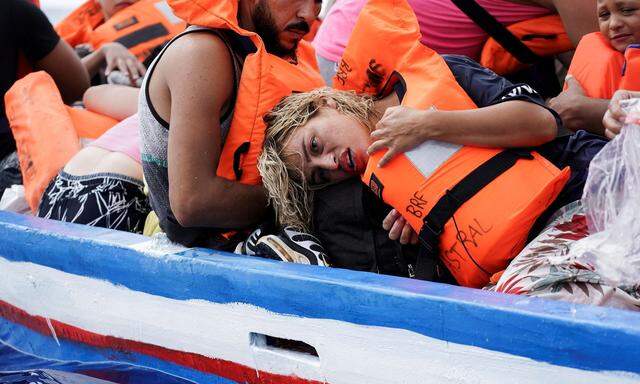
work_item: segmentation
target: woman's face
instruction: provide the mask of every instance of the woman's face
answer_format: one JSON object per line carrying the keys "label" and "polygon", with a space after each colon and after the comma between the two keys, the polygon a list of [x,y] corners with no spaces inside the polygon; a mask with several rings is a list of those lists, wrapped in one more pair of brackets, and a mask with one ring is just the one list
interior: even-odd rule
{"label": "woman's face", "polygon": [[622,52],[631,44],[635,44],[640,42],[640,0],[598,0],[597,5],[598,18],[600,31],[603,35],[608,38],[613,48]]}
{"label": "woman's face", "polygon": [[364,172],[368,159],[367,150],[370,138],[368,129],[353,118],[343,114],[330,107],[323,107],[302,126],[295,131],[285,147],[285,153],[296,154],[290,157],[304,173],[306,180],[312,185],[319,185],[338,182],[359,175]]}

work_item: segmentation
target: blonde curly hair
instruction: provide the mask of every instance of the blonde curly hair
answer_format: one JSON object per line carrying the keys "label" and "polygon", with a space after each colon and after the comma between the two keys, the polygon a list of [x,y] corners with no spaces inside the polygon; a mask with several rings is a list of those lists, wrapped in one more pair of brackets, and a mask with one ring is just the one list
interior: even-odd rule
{"label": "blonde curly hair", "polygon": [[302,157],[301,153],[286,153],[285,148],[296,130],[307,123],[322,107],[329,107],[334,108],[341,113],[353,118],[371,131],[373,127],[371,121],[375,114],[373,100],[370,96],[358,95],[352,91],[341,91],[326,87],[303,93],[295,93],[283,99],[268,113],[263,117],[266,124],[265,140],[262,152],[258,159],[258,168],[270,202],[275,210],[278,223],[283,226],[291,226],[303,231],[309,231],[311,225],[313,190],[323,186],[310,186],[305,179],[303,171],[292,159],[296,156]]}

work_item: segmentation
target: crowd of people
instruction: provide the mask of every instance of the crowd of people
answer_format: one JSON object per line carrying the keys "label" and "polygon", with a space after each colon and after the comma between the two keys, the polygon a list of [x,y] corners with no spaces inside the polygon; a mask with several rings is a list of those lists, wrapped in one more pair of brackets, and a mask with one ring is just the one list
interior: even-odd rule
{"label": "crowd of people", "polygon": [[[512,267],[567,207],[579,206],[592,158],[624,128],[623,100],[639,97],[640,0],[408,0],[404,2],[381,0],[89,0],[54,28],[36,4],[28,0],[4,0],[0,5],[0,38],[6,53],[0,61],[0,88],[4,96],[0,118],[0,192],[23,181],[33,212],[40,217],[152,235],[162,231],[170,240],[188,246],[206,247],[278,260],[375,272],[506,292],[548,296],[549,286],[514,291],[501,277],[515,275]],[[68,118],[76,109],[113,121],[92,141],[70,139],[58,168],[40,162],[33,149],[56,145],[57,130],[79,132],[93,120]],[[611,295],[617,306],[640,308],[640,284]],[[44,97],[33,87],[33,72],[44,71],[55,83]],[[21,115],[55,114],[49,134]],[[586,303],[609,304],[605,299],[557,297]],[[40,146],[32,146],[34,130],[43,132]]]}

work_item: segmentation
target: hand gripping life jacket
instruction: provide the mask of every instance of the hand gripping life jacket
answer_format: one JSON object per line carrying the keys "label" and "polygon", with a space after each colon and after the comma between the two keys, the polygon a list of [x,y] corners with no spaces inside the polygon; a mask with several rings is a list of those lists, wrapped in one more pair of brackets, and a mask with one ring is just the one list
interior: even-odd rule
{"label": "hand gripping life jacket", "polygon": [[80,139],[95,139],[118,122],[114,119],[85,110],[69,107],[64,104],[53,79],[44,70],[30,74],[15,83],[5,95],[6,114],[16,143],[18,156],[22,172],[26,198],[32,211],[36,213],[42,195],[49,183],[64,166],[81,148]]}
{"label": "hand gripping life jacket", "polygon": [[610,99],[616,90],[621,89],[640,91],[640,45],[629,45],[624,54],[614,49],[606,38],[599,32],[594,32],[586,35],[582,38],[577,47],[568,71],[582,86],[587,96],[594,98]]}
{"label": "hand gripping life jacket", "polygon": [[164,0],[142,0],[114,14],[110,19],[105,21],[100,5],[97,1],[91,0],[83,4],[58,25],[55,30],[72,46],[87,43],[96,49],[107,43],[114,42],[119,42],[127,48],[142,61],[149,55],[154,48],[169,40],[174,36],[183,31],[186,25],[183,21],[173,15],[169,7]]}
{"label": "hand gripping life jacket", "polygon": [[490,36],[482,50],[480,63],[484,66],[501,75],[511,74],[539,61],[546,56],[550,56],[571,50],[573,46],[566,33],[560,17],[556,15],[545,16],[516,23],[506,27],[488,12],[474,0],[451,0],[454,4],[476,24]]}
{"label": "hand gripping life jacket", "polygon": [[255,33],[245,30],[238,26],[237,17],[238,1],[200,0],[168,0],[176,15],[192,25],[221,29],[229,29],[240,35],[249,38],[257,50],[247,55],[244,61],[240,83],[238,88],[231,126],[223,147],[217,170],[218,176],[248,184],[260,184],[261,180],[257,167],[257,159],[262,150],[266,126],[262,118],[268,112],[284,97],[294,92],[305,92],[325,85],[319,73],[312,47],[305,41],[300,42],[296,51],[296,60],[287,60],[268,53],[260,37]]}
{"label": "hand gripping life jacket", "polygon": [[[398,210],[419,235],[422,245],[415,276],[422,279],[428,275],[427,267],[439,256],[462,286],[481,287],[487,283],[491,275],[504,269],[508,263],[524,246],[530,229],[538,217],[558,195],[570,175],[569,169],[561,171],[536,152],[523,149],[493,149],[469,147],[427,140],[415,149],[395,157],[384,167],[376,166],[383,153],[379,151],[371,156],[362,179],[381,199]],[[425,109],[433,106],[440,110],[456,110],[477,108],[459,86],[443,59],[420,42],[419,26],[411,8],[402,0],[370,0],[361,12],[334,78],[334,87],[385,96],[392,88],[400,89],[403,106]]]}

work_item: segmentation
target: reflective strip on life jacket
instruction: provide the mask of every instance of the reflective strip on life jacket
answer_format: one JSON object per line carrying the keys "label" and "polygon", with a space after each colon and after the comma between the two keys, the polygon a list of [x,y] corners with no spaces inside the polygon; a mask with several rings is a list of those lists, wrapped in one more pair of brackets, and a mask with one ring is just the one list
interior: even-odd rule
{"label": "reflective strip on life jacket", "polygon": [[50,182],[64,166],[81,148],[79,138],[96,138],[117,123],[116,120],[87,111],[74,109],[64,104],[53,79],[44,70],[27,75],[15,83],[5,96],[6,113],[16,144],[25,190],[25,197],[32,211],[36,212],[43,193]]}
{"label": "reflective strip on life jacket", "polygon": [[640,66],[640,49],[636,46],[632,45],[628,47],[624,54],[614,49],[606,38],[599,32],[595,32],[583,36],[578,45],[567,73],[574,77],[583,88],[587,96],[594,98],[610,99],[617,89],[640,90],[640,78],[638,74]]}
{"label": "reflective strip on life jacket", "polygon": [[[573,45],[564,29],[562,21],[558,15],[550,15],[515,23],[507,27],[507,30],[523,43],[536,55],[540,57],[551,56],[572,50]],[[497,41],[491,36],[485,44],[481,53],[480,64],[492,70],[498,74],[503,75],[510,74],[525,68],[530,63],[524,63],[519,60]]]}
{"label": "reflective strip on life jacket", "polygon": [[266,52],[263,42],[257,34],[240,28],[237,22],[237,13],[238,1],[200,0],[169,0],[168,2],[177,16],[185,20],[188,24],[212,28],[229,29],[242,36],[247,36],[256,47],[256,52],[248,54],[245,59],[236,98],[231,126],[222,150],[217,170],[217,175],[232,180],[237,180],[246,184],[258,184],[262,182],[257,167],[257,159],[262,150],[266,126],[262,117],[269,111],[283,98],[294,92],[304,92],[325,85],[318,70],[313,49],[307,41],[300,41],[296,53],[297,61],[286,60]]}
{"label": "reflective strip on life jacket", "polygon": [[[561,171],[539,154],[526,150],[507,150],[469,147],[429,141],[409,152],[396,156],[384,167],[376,166],[384,151],[375,152],[370,158],[362,179],[381,199],[398,210],[420,236],[422,244],[416,277],[424,278],[430,257],[440,258],[461,285],[479,288],[487,283],[491,275],[504,269],[524,246],[530,230],[536,220],[558,195],[570,175],[569,168]],[[361,12],[334,78],[334,87],[385,96],[395,89],[403,90],[402,106],[425,109],[435,106],[438,110],[456,110],[477,108],[460,87],[443,59],[433,51],[420,43],[419,27],[413,11],[405,1],[391,0],[370,0]]]}

